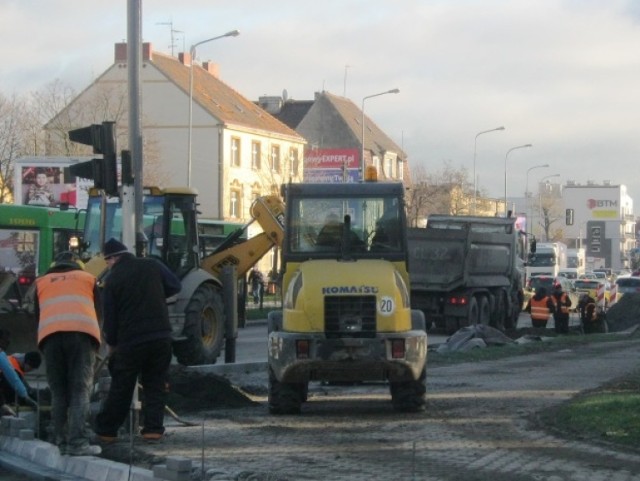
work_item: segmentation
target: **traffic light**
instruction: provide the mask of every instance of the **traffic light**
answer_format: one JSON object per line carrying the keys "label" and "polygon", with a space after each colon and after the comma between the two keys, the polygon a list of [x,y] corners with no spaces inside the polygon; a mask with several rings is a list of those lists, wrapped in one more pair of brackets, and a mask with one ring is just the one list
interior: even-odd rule
{"label": "traffic light", "polygon": [[95,154],[102,154],[103,158],[98,158],[72,165],[69,169],[71,174],[79,177],[93,179],[95,188],[103,189],[108,195],[118,195],[118,188],[116,154],[115,122],[110,121],[106,121],[101,124],[93,124],[89,126],[69,131],[69,140],[87,145],[91,145]]}
{"label": "traffic light", "polygon": [[574,210],[572,209],[566,209],[566,225],[568,225],[569,226],[574,224]]}

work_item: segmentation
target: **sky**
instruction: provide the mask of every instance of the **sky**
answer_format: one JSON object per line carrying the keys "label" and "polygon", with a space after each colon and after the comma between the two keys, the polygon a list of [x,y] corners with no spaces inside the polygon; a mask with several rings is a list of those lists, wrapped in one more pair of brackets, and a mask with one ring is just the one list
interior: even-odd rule
{"label": "sky", "polygon": [[[401,92],[366,99],[364,112],[406,151],[411,169],[441,170],[446,162],[457,168],[466,168],[472,182],[474,166],[479,189],[494,198],[503,198],[506,172],[508,197],[537,191],[537,183],[547,177],[550,182],[609,182],[624,185],[640,207],[640,0],[237,0],[141,0],[143,42],[151,42],[155,51],[176,55],[196,43],[238,29],[241,35],[210,42],[197,47],[197,60],[219,63],[221,79],[251,101],[263,95],[283,95],[296,100],[311,100],[315,92],[323,90],[348,97],[360,107],[364,97],[397,88]],[[40,90],[56,79],[80,91],[113,64],[114,43],[126,41],[128,1],[44,0],[0,0],[1,59],[0,92],[6,96]],[[480,134],[504,125],[505,129]]]}

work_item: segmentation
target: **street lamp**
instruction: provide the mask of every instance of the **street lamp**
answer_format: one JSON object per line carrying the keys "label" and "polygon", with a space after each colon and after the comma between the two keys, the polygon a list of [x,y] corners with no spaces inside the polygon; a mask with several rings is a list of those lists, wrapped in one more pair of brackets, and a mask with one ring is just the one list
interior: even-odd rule
{"label": "street lamp", "polygon": [[505,217],[507,217],[508,210],[507,203],[507,161],[509,153],[517,149],[526,148],[532,147],[532,144],[525,144],[518,146],[514,147],[508,150],[505,156],[504,167],[504,195],[505,213]]}
{"label": "street lamp", "polygon": [[476,156],[477,140],[478,136],[491,132],[505,130],[504,125],[499,127],[479,132],[475,137],[474,144],[473,170],[473,179],[474,193],[473,212],[474,216],[476,214],[477,198],[477,189],[476,166]]}
{"label": "street lamp", "polygon": [[207,39],[193,44],[190,48],[190,60],[189,97],[189,113],[188,136],[188,173],[187,184],[190,188],[191,184],[192,151],[192,138],[193,116],[193,66],[196,54],[196,47],[201,45],[221,38],[238,36],[240,32],[237,30],[233,30],[222,35]]}
{"label": "street lamp", "polygon": [[[359,166],[359,179],[362,180],[363,178],[364,163],[365,141],[365,100],[375,97],[387,94],[395,94],[399,93],[399,89],[395,88],[387,91],[367,96],[362,99],[362,109],[361,107],[362,119],[361,126],[362,130],[361,143],[362,141],[361,156]],[[346,172],[346,165],[345,170]]]}
{"label": "street lamp", "polygon": [[[530,210],[530,205],[531,203],[529,198],[530,194],[528,190],[528,180],[530,171],[539,168],[548,168],[550,164],[542,164],[540,165],[533,166],[527,170],[526,177],[525,199],[526,205],[527,222],[531,221]],[[531,229],[533,229],[533,224],[530,225]]]}
{"label": "street lamp", "polygon": [[[539,186],[538,188],[539,204],[539,223],[545,233],[546,233],[546,229],[545,229],[543,224],[542,223],[543,216],[542,205],[542,198]],[[538,186],[543,183],[547,180],[551,178],[558,177],[560,177],[560,174],[553,174],[544,177],[538,182]],[[548,241],[548,237],[547,235],[547,239]]]}

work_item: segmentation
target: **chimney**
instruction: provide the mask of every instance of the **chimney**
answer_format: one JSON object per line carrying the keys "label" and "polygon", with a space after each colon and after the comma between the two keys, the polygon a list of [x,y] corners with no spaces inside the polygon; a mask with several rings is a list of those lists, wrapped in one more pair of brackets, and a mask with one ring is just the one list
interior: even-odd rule
{"label": "chimney", "polygon": [[178,61],[179,59],[180,63],[186,66],[190,66],[191,64],[191,54],[189,53],[184,52],[180,52],[178,56]]}
{"label": "chimney", "polygon": [[[115,46],[115,55],[114,55],[116,63],[122,63],[127,61],[127,45],[126,41],[121,43],[116,43]],[[151,43],[143,43],[142,48],[142,61],[150,61],[152,54],[152,48]]]}
{"label": "chimney", "polygon": [[219,65],[215,63],[206,61],[208,62],[203,62],[202,67],[202,68],[210,74],[217,79],[219,79]]}

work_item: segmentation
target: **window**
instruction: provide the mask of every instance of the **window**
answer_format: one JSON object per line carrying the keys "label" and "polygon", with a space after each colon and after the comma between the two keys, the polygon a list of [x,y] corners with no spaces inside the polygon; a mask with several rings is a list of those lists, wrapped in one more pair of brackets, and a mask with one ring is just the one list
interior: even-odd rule
{"label": "window", "polygon": [[404,178],[403,173],[403,161],[399,159],[398,159],[396,164],[397,168],[397,178],[401,180]]}
{"label": "window", "polygon": [[293,147],[291,147],[289,151],[289,152],[291,175],[296,176],[298,175],[299,162],[298,153],[299,152],[297,148]]}
{"label": "window", "polygon": [[240,144],[240,139],[234,136],[231,140],[231,156],[230,154],[231,161],[231,165],[236,167],[240,167],[241,163],[240,157],[241,153]]}
{"label": "window", "polygon": [[387,178],[393,178],[393,160],[391,157],[387,157],[386,159],[385,157],[385,172],[384,172]]}
{"label": "window", "polygon": [[230,214],[230,217],[235,218],[240,218],[241,206],[241,196],[240,191],[236,189],[232,189],[230,192],[230,206],[229,210]]}
{"label": "window", "polygon": [[272,170],[276,172],[280,172],[280,146],[278,145],[272,145],[271,148],[271,164]]}
{"label": "window", "polygon": [[258,141],[252,141],[251,160],[251,167],[254,169],[259,170],[261,166],[261,143]]}

